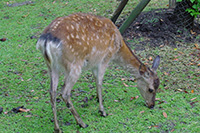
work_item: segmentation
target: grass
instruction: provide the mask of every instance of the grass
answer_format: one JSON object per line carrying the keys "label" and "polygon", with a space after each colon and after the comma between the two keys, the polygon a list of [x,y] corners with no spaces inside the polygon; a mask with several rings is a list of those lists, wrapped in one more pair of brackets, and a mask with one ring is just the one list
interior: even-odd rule
{"label": "grass", "polygon": [[[162,58],[158,72],[161,82],[157,96],[156,106],[154,110],[150,110],[144,106],[144,101],[140,95],[135,83],[129,79],[133,77],[113,64],[111,64],[105,75],[103,87],[104,87],[103,95],[104,103],[108,116],[104,118],[98,114],[98,104],[95,98],[96,94],[94,81],[90,71],[84,72],[72,91],[72,97],[74,105],[83,120],[89,127],[85,129],[79,127],[76,123],[73,117],[62,101],[58,98],[57,105],[59,124],[64,132],[174,132],[199,132],[200,110],[199,93],[200,95],[200,80],[199,76],[200,70],[199,65],[199,50],[195,49],[195,44],[181,44],[176,48],[166,46],[161,48],[157,48],[153,49],[148,47],[143,51],[136,51],[137,56],[141,58],[142,62],[151,65],[152,61],[149,57],[154,56],[159,54]],[[34,36],[38,37],[42,31],[55,17],[67,15],[71,13],[80,11],[85,12],[91,12],[95,14],[110,17],[112,13],[116,8],[117,4],[115,0],[103,1],[94,0],[82,1],[75,0],[67,2],[62,0],[52,1],[36,0],[33,4],[14,7],[8,7],[6,2],[0,0],[0,14],[1,18],[0,33],[0,38],[7,38],[6,42],[0,42],[0,107],[3,107],[3,113],[0,114],[0,132],[4,133],[17,132],[53,132],[53,117],[48,90],[49,86],[49,78],[46,66],[40,52],[36,50],[35,45],[37,40]],[[14,114],[11,110],[19,106],[23,106],[31,111]],[[159,6],[157,2],[152,1],[147,10],[151,10]],[[127,12],[135,5],[131,3],[126,7],[125,12]],[[13,0],[8,3],[24,2],[24,0]],[[138,40],[131,40],[130,43],[139,42]],[[136,97],[139,96],[139,98],[131,100],[131,97]],[[166,113],[167,117],[162,114]]]}

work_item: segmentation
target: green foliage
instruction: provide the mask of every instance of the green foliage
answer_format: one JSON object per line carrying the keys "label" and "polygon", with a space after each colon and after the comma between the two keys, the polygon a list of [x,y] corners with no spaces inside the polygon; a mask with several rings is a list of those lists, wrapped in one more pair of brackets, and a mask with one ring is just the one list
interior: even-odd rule
{"label": "green foliage", "polygon": [[[189,8],[185,10],[187,11],[193,16],[196,18],[200,13],[200,0],[189,0],[193,5],[192,4],[192,8]],[[181,2],[184,0],[177,0],[177,2]]]}

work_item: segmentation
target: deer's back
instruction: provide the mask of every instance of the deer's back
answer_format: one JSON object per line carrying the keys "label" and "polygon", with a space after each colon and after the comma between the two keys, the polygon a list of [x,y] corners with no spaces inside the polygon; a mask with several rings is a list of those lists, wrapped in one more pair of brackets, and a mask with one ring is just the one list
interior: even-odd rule
{"label": "deer's back", "polygon": [[[62,60],[61,62],[65,61],[66,62],[83,61],[87,60],[87,61],[90,65],[94,65],[106,59],[106,60],[110,60],[119,49],[122,44],[122,42],[121,44],[122,39],[121,35],[116,27],[109,19],[89,14],[79,13],[75,14],[73,14],[65,17],[61,17],[57,18],[44,30],[43,35],[43,36],[48,35],[50,39],[53,42],[57,43],[54,47],[54,49],[50,51],[53,52],[58,52]],[[53,45],[50,43],[46,43],[46,45]]]}

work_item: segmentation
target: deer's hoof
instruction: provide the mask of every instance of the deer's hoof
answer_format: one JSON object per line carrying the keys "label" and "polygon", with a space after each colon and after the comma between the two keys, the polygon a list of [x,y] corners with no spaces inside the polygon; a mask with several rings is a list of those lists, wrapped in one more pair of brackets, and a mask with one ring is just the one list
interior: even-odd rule
{"label": "deer's hoof", "polygon": [[86,128],[90,125],[85,124],[81,125],[83,124],[79,124],[80,127],[82,128]]}
{"label": "deer's hoof", "polygon": [[107,116],[108,116],[105,111],[100,111],[99,109],[100,116],[106,117]]}
{"label": "deer's hoof", "polygon": [[54,129],[54,133],[63,133],[62,130],[58,129]]}

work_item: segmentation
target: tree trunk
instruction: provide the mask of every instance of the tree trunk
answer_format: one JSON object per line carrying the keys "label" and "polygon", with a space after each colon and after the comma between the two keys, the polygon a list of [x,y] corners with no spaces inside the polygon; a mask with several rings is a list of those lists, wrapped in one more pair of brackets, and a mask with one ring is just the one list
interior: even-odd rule
{"label": "tree trunk", "polygon": [[142,11],[147,5],[151,0],[142,0],[136,7],[136,9],[135,7],[129,16],[119,29],[119,30],[121,33],[122,35],[125,31],[132,23]]}
{"label": "tree trunk", "polygon": [[111,19],[114,24],[121,13],[125,6],[129,0],[122,0],[120,4],[114,13]]}
{"label": "tree trunk", "polygon": [[169,8],[175,8],[176,4],[176,0],[169,0]]}
{"label": "tree trunk", "polygon": [[194,17],[189,14],[191,13],[189,13],[185,10],[192,7],[192,2],[191,4],[190,0],[182,0],[182,2],[177,2],[176,5],[174,12],[175,23],[179,26],[185,28],[189,29],[189,30],[193,29],[194,21]]}

